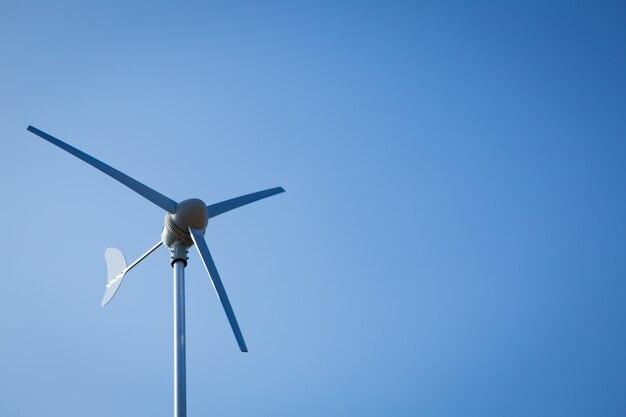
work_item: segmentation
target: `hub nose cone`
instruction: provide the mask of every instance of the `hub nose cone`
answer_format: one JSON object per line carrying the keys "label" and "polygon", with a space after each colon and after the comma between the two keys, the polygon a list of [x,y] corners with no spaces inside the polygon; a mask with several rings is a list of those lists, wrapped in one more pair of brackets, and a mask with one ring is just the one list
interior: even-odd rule
{"label": "hub nose cone", "polygon": [[174,243],[179,242],[187,247],[192,247],[193,241],[189,232],[189,227],[196,229],[205,230],[208,223],[209,215],[205,203],[198,199],[189,199],[179,203],[175,213],[166,213],[164,220],[164,226],[162,232],[162,241],[166,246],[171,248]]}
{"label": "hub nose cone", "polygon": [[186,232],[189,227],[204,230],[208,223],[209,217],[207,207],[205,203],[199,199],[190,199],[182,201],[178,205],[176,211],[172,216],[173,222],[182,230]]}

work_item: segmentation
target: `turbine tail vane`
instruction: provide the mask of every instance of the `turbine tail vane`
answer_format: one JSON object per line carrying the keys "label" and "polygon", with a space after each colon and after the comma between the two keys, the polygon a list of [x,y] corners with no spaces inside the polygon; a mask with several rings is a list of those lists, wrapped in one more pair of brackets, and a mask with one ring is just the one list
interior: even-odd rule
{"label": "turbine tail vane", "polygon": [[103,307],[108,304],[117,291],[125,276],[127,263],[123,254],[118,248],[108,248],[105,252],[105,258],[107,265],[107,283],[104,295],[101,304]]}
{"label": "turbine tail vane", "polygon": [[101,302],[102,307],[106,306],[111,300],[119,288],[127,272],[136,266],[140,262],[162,245],[162,241],[160,241],[156,244],[134,262],[127,266],[125,258],[122,252],[116,248],[108,248],[105,252],[105,257],[107,265],[107,269],[108,273],[107,282],[105,293]]}

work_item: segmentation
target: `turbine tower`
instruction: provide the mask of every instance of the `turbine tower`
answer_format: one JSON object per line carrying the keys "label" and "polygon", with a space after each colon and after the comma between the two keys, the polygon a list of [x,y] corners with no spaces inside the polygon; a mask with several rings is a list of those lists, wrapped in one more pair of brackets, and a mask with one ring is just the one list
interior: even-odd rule
{"label": "turbine tower", "polygon": [[186,417],[185,311],[184,272],[187,262],[188,247],[195,246],[225,312],[241,352],[248,351],[231,305],[214,262],[204,238],[207,225],[210,219],[231,210],[285,191],[282,187],[275,187],[206,206],[202,200],[194,198],[178,203],[162,194],[110,166],[62,141],[32,126],[28,126],[27,130],[73,155],[113,178],[123,184],[166,211],[161,239],[143,255],[128,266],[120,249],[108,248],[105,253],[108,275],[105,293],[101,303],[103,307],[109,303],[119,288],[127,272],[162,245],[166,246],[170,251],[173,271],[174,307],[174,417]]}

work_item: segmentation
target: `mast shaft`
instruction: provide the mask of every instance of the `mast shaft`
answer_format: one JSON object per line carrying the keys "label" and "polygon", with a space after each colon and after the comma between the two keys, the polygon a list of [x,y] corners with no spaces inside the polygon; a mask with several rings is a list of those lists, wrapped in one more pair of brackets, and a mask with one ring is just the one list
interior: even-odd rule
{"label": "mast shaft", "polygon": [[174,306],[174,417],[186,417],[186,368],[185,339],[185,304],[184,273],[187,257],[187,251],[185,247],[179,243],[175,243],[171,249],[172,255]]}

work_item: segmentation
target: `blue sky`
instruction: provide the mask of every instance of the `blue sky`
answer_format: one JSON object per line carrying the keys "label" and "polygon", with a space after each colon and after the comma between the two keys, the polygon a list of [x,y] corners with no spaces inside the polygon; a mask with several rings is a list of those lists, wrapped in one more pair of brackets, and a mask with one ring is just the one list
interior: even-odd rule
{"label": "blue sky", "polygon": [[626,175],[626,9],[621,2],[194,2],[6,2],[0,12],[0,159],[4,268],[0,305],[0,414],[10,416],[167,416],[172,414],[172,289],[167,250],[161,249],[129,273],[117,297],[104,309],[99,306],[106,279],[104,249],[119,246],[132,261],[160,239],[163,211],[99,172],[26,131],[29,123],[65,140],[178,201],[196,196],[210,203],[281,184],[288,192],[211,220],[206,236],[251,353],[240,354],[207,276],[193,252],[187,269],[188,415],[255,416],[622,416],[626,410],[626,302],[626,199],[623,192]]}

